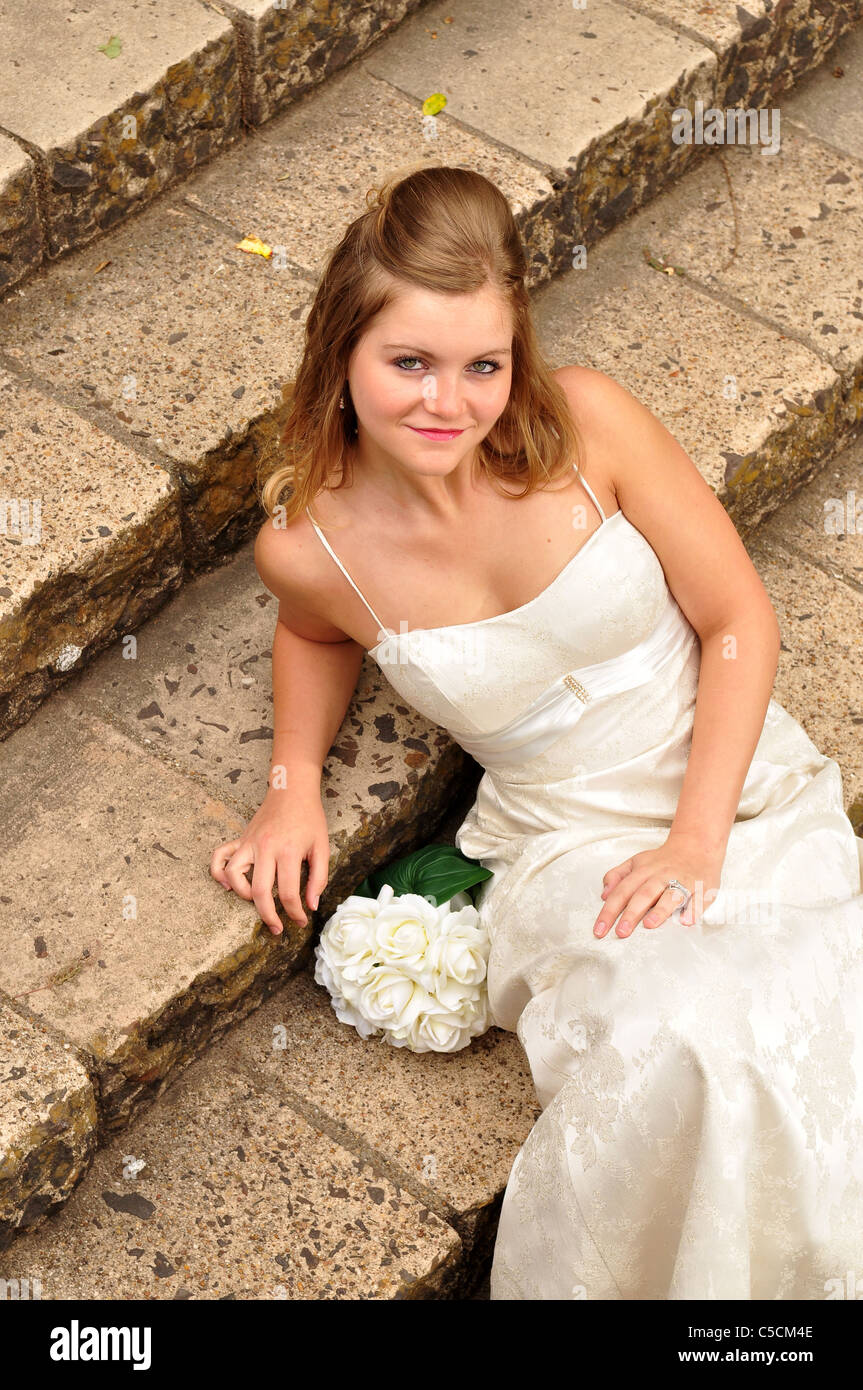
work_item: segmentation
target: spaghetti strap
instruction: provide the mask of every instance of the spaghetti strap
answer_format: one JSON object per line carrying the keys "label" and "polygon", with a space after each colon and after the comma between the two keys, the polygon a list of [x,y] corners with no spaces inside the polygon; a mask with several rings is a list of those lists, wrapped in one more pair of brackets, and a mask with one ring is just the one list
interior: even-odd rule
{"label": "spaghetti strap", "polygon": [[[600,515],[602,522],[606,522],[606,517],[595,495],[586,480],[579,473],[579,479],[593,501]],[[575,463],[573,466],[578,472],[578,467]]]}
{"label": "spaghetti strap", "polygon": [[343,564],[332,548],[318,525],[311,516],[307,506],[305,511],[312,526],[326,549],[330,554],[371,614],[375,621],[379,630],[385,633],[391,631],[380,620]]}

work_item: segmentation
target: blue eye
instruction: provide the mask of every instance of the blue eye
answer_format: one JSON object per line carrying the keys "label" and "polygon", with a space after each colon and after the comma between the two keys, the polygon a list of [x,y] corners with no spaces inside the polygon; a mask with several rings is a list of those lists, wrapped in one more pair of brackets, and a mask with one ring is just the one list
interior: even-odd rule
{"label": "blue eye", "polygon": [[[484,365],[490,367],[490,371],[477,372],[473,374],[479,375],[490,376],[501,369],[501,364],[497,361],[493,359],[479,359],[473,365]],[[419,357],[405,355],[394,360],[393,365],[397,365],[403,370],[412,370],[404,368],[403,363],[412,362],[416,363],[421,361]]]}

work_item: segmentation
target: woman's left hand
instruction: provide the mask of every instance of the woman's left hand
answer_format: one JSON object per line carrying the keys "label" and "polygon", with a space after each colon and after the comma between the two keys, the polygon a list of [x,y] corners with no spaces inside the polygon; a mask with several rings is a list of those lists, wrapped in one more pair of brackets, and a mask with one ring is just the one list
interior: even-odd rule
{"label": "woman's left hand", "polygon": [[673,832],[659,848],[638,853],[608,871],[603,877],[605,904],[594,926],[594,935],[603,938],[622,912],[616,935],[627,937],[643,918],[645,928],[661,925],[680,905],[682,900],[678,889],[665,887],[670,879],[678,879],[691,895],[679,919],[683,925],[693,925],[696,908],[701,912],[713,902],[719,891],[721,869],[726,850],[710,849],[696,839]]}

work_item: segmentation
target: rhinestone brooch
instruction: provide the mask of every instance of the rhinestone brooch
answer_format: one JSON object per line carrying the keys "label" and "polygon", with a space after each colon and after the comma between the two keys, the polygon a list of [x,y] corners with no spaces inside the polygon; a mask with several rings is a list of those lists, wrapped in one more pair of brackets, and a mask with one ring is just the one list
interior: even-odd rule
{"label": "rhinestone brooch", "polygon": [[568,674],[563,677],[564,683],[571,689],[582,702],[587,703],[590,698],[589,692],[585,688],[574,676]]}

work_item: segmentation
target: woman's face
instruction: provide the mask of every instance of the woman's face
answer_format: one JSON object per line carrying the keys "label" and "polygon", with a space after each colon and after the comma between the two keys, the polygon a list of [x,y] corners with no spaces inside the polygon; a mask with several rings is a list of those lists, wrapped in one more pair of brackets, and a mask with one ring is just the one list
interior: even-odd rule
{"label": "woman's face", "polygon": [[447,295],[412,287],[400,289],[398,299],[376,316],[350,358],[348,382],[358,421],[358,455],[395,463],[403,469],[430,476],[447,474],[472,452],[502,414],[510,393],[512,370],[512,323],[510,310],[495,291],[487,286],[471,294]]}

